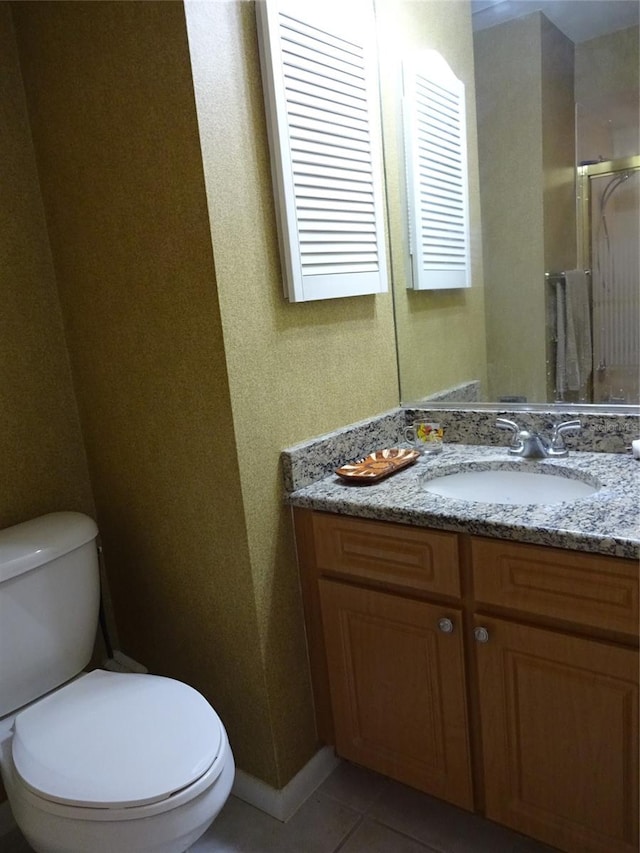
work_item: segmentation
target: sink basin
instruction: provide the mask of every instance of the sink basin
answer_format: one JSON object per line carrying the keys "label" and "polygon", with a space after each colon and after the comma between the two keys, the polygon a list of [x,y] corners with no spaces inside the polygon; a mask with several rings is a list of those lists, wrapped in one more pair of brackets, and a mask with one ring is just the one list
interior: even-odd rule
{"label": "sink basin", "polygon": [[583,480],[551,473],[513,470],[499,468],[487,470],[465,470],[424,479],[423,486],[426,491],[452,499],[475,502],[516,505],[521,504],[550,504],[574,501],[588,496],[598,491],[599,486]]}

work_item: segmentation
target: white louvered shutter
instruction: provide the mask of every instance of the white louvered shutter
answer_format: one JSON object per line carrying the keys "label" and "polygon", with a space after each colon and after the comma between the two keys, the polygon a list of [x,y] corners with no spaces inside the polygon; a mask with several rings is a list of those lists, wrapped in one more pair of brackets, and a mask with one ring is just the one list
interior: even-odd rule
{"label": "white louvered shutter", "polygon": [[457,79],[443,58],[434,51],[425,51],[417,61],[405,62],[403,66],[404,97],[403,102],[410,243],[413,282],[409,285],[416,289],[440,289],[469,287],[470,274],[467,149],[464,83]]}
{"label": "white louvered shutter", "polygon": [[281,255],[286,297],[293,302],[386,292],[387,279],[378,94],[376,84],[375,47],[371,0],[350,0],[339,5],[328,0],[256,0],[261,59]]}

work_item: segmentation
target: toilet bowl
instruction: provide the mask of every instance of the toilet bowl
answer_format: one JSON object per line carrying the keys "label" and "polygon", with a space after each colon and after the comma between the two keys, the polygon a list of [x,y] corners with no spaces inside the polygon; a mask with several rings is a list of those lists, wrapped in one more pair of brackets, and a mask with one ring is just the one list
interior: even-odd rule
{"label": "toilet bowl", "polygon": [[167,677],[98,670],[83,672],[91,658],[98,621],[100,589],[96,523],[86,515],[73,512],[55,512],[0,531],[0,626],[11,643],[0,643],[0,771],[15,820],[36,853],[182,853],[206,831],[228,798],[235,773],[234,760],[222,721],[203,696],[188,685]]}
{"label": "toilet bowl", "polygon": [[215,711],[197,691],[175,680],[151,675],[123,674],[94,670],[42,699],[15,715],[13,733],[3,739],[0,766],[13,814],[25,837],[37,853],[182,853],[207,830],[228,798],[234,778],[234,762],[224,727]]}

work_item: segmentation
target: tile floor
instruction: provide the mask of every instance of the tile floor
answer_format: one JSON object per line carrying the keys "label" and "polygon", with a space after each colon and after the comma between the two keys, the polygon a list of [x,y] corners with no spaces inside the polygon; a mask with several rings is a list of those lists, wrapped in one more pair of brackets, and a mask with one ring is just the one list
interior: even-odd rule
{"label": "tile floor", "polygon": [[[209,831],[190,849],[190,853],[551,853],[552,849],[476,816],[348,763],[341,763],[287,823],[282,823],[232,796]],[[0,853],[30,853],[31,849],[17,831],[0,840]]]}

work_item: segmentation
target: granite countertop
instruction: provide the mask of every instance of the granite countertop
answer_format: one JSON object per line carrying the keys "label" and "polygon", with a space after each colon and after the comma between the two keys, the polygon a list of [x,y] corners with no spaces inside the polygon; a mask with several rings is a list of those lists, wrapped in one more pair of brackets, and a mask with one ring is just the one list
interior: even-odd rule
{"label": "granite countertop", "polygon": [[[506,448],[448,443],[440,455],[423,460],[375,484],[362,485],[345,482],[333,473],[289,492],[288,501],[292,506],[382,520],[628,558],[640,558],[640,463],[627,454],[575,451],[561,459],[522,460],[507,453]],[[591,495],[571,502],[540,505],[511,505],[469,502],[446,498],[427,492],[422,485],[423,478],[452,472],[459,466],[487,467],[488,462],[512,466],[525,471],[556,469],[556,473],[601,484],[599,490]]]}

